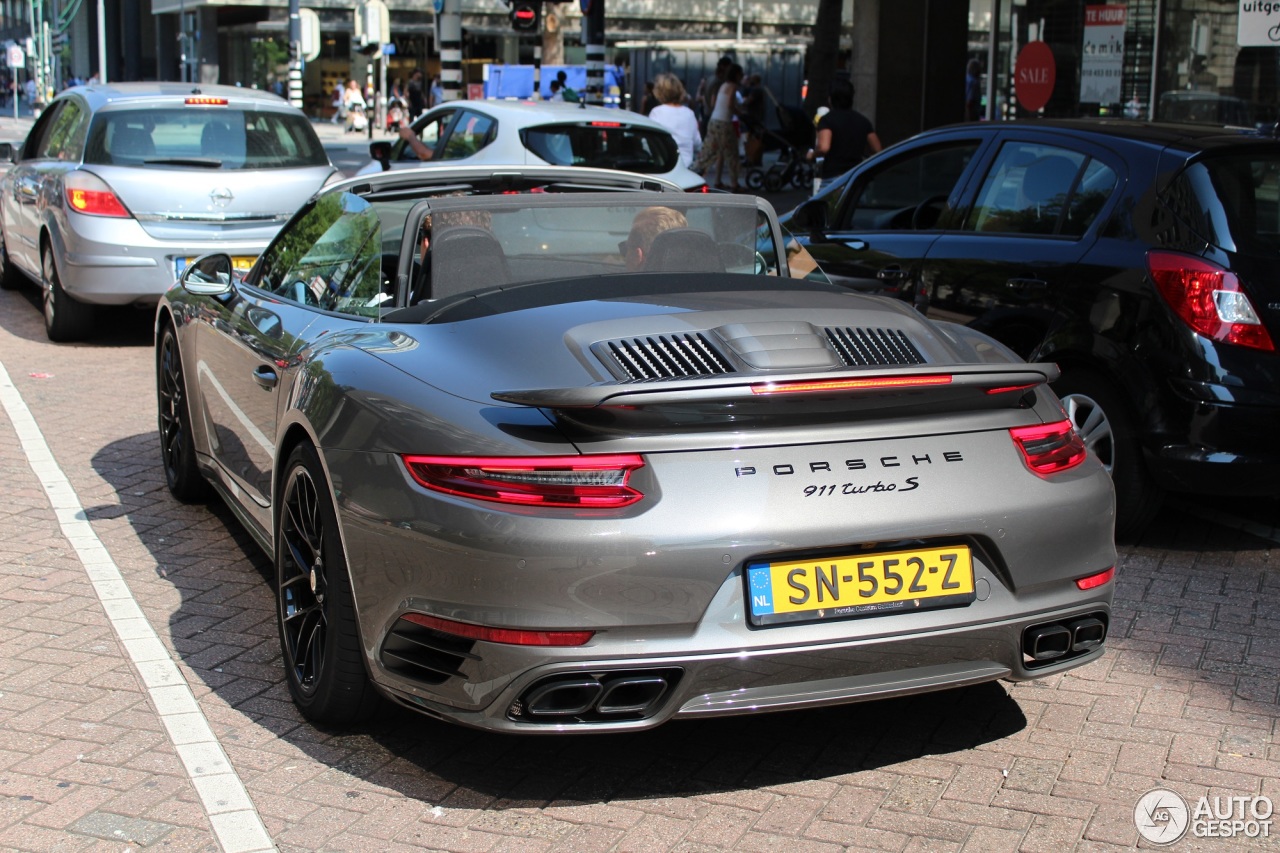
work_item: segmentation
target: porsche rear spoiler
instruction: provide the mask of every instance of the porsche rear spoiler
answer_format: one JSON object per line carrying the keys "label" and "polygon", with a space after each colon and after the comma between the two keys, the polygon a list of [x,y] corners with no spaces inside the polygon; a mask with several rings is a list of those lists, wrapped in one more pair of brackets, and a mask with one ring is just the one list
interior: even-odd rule
{"label": "porsche rear spoiler", "polygon": [[1059,370],[1054,363],[1018,365],[933,365],[899,368],[790,373],[764,376],[758,373],[721,375],[688,379],[601,383],[580,387],[493,392],[493,400],[581,415],[587,410],[608,410],[615,416],[626,410],[697,406],[702,407],[728,406],[753,411],[774,407],[777,401],[822,401],[825,408],[842,401],[855,409],[857,401],[865,401],[880,409],[896,400],[909,405],[923,403],[935,406],[997,408],[1017,405],[1026,393],[1059,377]]}

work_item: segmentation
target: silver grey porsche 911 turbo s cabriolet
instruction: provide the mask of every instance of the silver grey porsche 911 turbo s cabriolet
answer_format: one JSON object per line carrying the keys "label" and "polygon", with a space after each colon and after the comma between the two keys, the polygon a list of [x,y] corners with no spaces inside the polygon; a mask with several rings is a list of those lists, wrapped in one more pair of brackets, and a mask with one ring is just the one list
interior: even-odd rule
{"label": "silver grey porsche 911 turbo s cabriolet", "polygon": [[1112,483],[1073,431],[1049,385],[1056,366],[1024,363],[997,342],[957,324],[930,321],[906,304],[830,285],[786,237],[768,203],[753,197],[681,193],[650,177],[549,167],[501,172],[448,168],[356,178],[324,189],[299,211],[242,280],[225,254],[199,258],[161,302],[155,327],[162,458],[170,489],[182,501],[203,500],[211,485],[273,559],[282,654],[291,696],[308,719],[335,726],[364,719],[383,697],[433,716],[489,730],[534,733],[640,730],[674,719],[795,709],[1059,673],[1100,657],[1109,626],[1115,562]]}

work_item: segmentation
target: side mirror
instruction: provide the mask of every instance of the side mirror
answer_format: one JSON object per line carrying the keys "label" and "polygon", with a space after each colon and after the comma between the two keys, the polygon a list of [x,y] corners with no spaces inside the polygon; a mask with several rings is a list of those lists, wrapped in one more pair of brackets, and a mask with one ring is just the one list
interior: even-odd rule
{"label": "side mirror", "polygon": [[182,287],[188,292],[195,295],[217,296],[230,292],[233,279],[233,265],[230,256],[224,253],[214,253],[199,257],[190,263],[184,271],[180,280]]}
{"label": "side mirror", "polygon": [[806,231],[812,234],[825,230],[827,226],[827,210],[825,202],[819,199],[815,199],[806,202],[797,207],[792,214],[790,222],[793,231]]}
{"label": "side mirror", "polygon": [[16,162],[16,150],[14,144],[9,142],[0,142],[0,162],[5,163],[12,163]]}
{"label": "side mirror", "polygon": [[388,171],[391,167],[391,154],[392,144],[388,141],[383,140],[370,143],[369,148],[370,155],[373,160],[379,162],[382,166],[383,171]]}

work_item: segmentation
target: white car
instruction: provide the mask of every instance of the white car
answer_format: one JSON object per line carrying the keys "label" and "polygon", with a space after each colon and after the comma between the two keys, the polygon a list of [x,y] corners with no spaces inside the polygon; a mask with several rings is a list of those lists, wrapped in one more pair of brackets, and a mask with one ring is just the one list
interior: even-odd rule
{"label": "white car", "polygon": [[[663,177],[687,191],[702,191],[706,183],[700,175],[679,165],[676,143],[667,128],[635,112],[559,102],[499,101],[451,101],[427,112],[411,125],[431,154],[429,163],[444,162],[457,165],[523,166],[544,164],[615,169]],[[370,143],[371,162],[360,169],[358,174],[375,174],[385,170],[424,166],[413,146],[401,139]]]}
{"label": "white car", "polygon": [[73,341],[93,331],[95,306],[136,304],[154,306],[192,258],[214,251],[228,252],[238,269],[246,271],[296,209],[330,180],[340,178],[306,116],[275,95],[240,87],[170,83],[126,83],[75,87],[59,95],[42,114],[20,148],[10,147],[0,185],[0,288],[16,288],[29,280],[42,287],[45,328],[51,341]]}

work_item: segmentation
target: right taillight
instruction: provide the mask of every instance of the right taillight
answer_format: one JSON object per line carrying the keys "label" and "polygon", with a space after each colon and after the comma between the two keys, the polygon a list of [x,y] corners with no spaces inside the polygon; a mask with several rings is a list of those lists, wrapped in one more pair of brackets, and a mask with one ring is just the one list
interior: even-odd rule
{"label": "right taillight", "polygon": [[63,178],[64,190],[67,204],[71,210],[81,214],[118,218],[131,217],[130,213],[105,181],[91,173],[83,171],[70,171]]}
{"label": "right taillight", "polygon": [[1046,476],[1070,469],[1083,462],[1087,454],[1086,447],[1068,419],[1056,423],[1013,428],[1008,431],[1021,453],[1027,466],[1037,475]]}
{"label": "right taillight", "polygon": [[1161,295],[1184,323],[1197,333],[1213,340],[1261,350],[1274,351],[1273,341],[1246,294],[1242,291],[1235,273],[1197,257],[1164,251],[1150,251],[1147,257],[1149,273]]}

